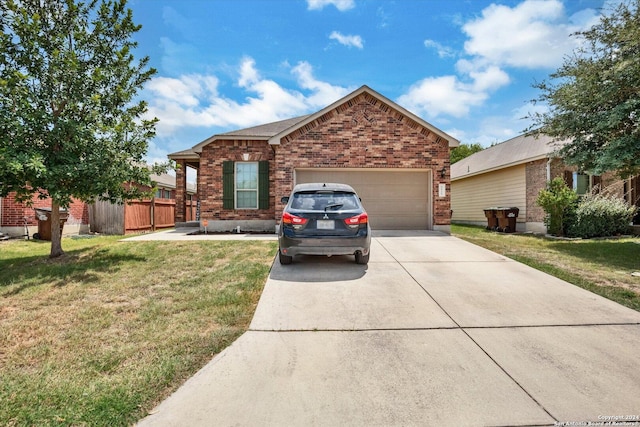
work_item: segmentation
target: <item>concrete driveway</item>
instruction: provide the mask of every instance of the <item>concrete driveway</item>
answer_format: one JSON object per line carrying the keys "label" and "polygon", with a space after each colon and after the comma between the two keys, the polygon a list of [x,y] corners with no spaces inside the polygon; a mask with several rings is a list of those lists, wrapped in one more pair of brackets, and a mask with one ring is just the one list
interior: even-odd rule
{"label": "concrete driveway", "polygon": [[286,267],[275,261],[249,331],[214,359],[138,425],[142,426],[312,426],[362,425],[373,426],[535,426],[577,425],[611,421],[640,422],[640,314],[589,292],[451,236],[437,233],[380,233],[374,238],[369,266],[357,266],[351,257],[305,257]]}

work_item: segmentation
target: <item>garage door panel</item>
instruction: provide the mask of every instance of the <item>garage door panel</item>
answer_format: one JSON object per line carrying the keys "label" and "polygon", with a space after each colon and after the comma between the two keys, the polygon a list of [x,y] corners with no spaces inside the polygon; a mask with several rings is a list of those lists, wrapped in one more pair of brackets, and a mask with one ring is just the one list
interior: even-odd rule
{"label": "garage door panel", "polygon": [[426,170],[414,171],[329,170],[323,169],[303,169],[296,171],[296,183],[322,182],[341,183],[349,184],[356,189],[369,215],[372,228],[377,229],[431,229],[430,180],[430,172]]}

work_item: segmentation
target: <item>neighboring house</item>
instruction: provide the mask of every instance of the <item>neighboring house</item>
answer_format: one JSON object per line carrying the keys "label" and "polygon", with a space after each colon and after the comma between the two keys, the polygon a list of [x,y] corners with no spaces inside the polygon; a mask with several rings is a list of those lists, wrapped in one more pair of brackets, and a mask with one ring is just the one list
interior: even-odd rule
{"label": "neighboring house", "polygon": [[493,207],[519,207],[519,215],[517,219],[517,231],[545,233],[544,212],[536,203],[539,191],[546,187],[547,182],[556,177],[562,177],[570,188],[581,194],[608,187],[608,191],[625,198],[633,204],[638,204],[638,176],[632,179],[621,181],[613,173],[597,176],[577,171],[575,167],[566,166],[554,153],[562,146],[564,142],[554,142],[550,137],[543,135],[538,137],[522,135],[485,149],[451,165],[452,223],[487,225],[483,209]]}
{"label": "neighboring house", "polygon": [[[33,207],[27,207],[25,203],[20,203],[15,200],[15,193],[11,193],[5,198],[0,197],[0,232],[8,235],[12,237],[17,237],[26,235],[25,225],[32,237],[38,230],[38,220],[35,214],[34,208],[51,208],[51,199],[40,199],[34,195],[32,199]],[[88,209],[85,203],[74,199],[70,207],[68,217],[63,229],[63,235],[68,235],[84,233],[89,231],[89,218]]]}
{"label": "neighboring house", "polygon": [[239,226],[243,230],[274,231],[284,206],[280,198],[288,196],[295,184],[309,182],[337,182],[351,184],[360,195],[374,229],[419,229],[450,231],[449,149],[460,144],[457,140],[366,86],[362,87],[329,106],[313,114],[212,136],[190,149],[168,155],[180,165],[176,172],[176,222],[185,221],[186,187],[186,168],[197,169],[197,183],[201,220],[207,220],[209,230],[230,231]]}

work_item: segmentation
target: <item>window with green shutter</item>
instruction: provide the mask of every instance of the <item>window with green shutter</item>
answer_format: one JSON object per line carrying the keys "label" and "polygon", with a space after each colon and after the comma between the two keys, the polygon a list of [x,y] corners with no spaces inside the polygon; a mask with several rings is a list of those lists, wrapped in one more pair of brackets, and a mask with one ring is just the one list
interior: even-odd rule
{"label": "window with green shutter", "polygon": [[252,162],[239,162],[225,161],[223,164],[223,209],[269,209],[269,168],[268,161]]}
{"label": "window with green shutter", "polygon": [[234,165],[234,161],[224,161],[223,164],[223,209],[234,209],[235,201],[234,203],[235,174]]}
{"label": "window with green shutter", "polygon": [[259,173],[258,171],[259,179],[259,209],[269,209],[269,199],[270,201],[269,192],[269,161],[260,161],[258,164]]}

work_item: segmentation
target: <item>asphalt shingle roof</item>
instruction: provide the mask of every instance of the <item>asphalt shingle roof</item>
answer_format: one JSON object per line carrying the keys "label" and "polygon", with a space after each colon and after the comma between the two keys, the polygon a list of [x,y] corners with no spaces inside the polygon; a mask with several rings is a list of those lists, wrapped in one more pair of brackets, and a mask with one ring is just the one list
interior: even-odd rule
{"label": "asphalt shingle roof", "polygon": [[521,135],[511,139],[487,148],[455,163],[451,167],[451,180],[460,179],[475,175],[524,163],[530,161],[549,157],[553,157],[555,151],[567,142],[554,142],[554,139],[546,135],[533,136],[531,135]]}
{"label": "asphalt shingle roof", "polygon": [[265,124],[243,129],[236,130],[220,134],[219,136],[248,137],[254,137],[269,138],[293,126],[310,116],[308,115],[307,115]]}

